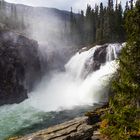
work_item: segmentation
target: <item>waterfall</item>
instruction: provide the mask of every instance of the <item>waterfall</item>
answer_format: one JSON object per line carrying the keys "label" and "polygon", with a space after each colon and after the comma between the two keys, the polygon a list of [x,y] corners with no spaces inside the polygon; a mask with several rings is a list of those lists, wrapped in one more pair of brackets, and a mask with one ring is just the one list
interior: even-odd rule
{"label": "waterfall", "polygon": [[111,61],[117,59],[118,55],[119,54],[122,47],[122,45],[118,44],[109,44],[107,48],[107,49],[106,61]]}
{"label": "waterfall", "polygon": [[[68,62],[65,66],[65,71],[62,72],[54,71],[49,75],[45,76],[40,84],[36,88],[32,93],[29,93],[29,98],[23,102],[19,104],[7,105],[0,107],[0,139],[2,139],[9,135],[14,133],[19,130],[30,126],[36,123],[42,122],[45,112],[65,110],[66,109],[72,109],[76,106],[82,106],[87,105],[92,106],[94,103],[107,102],[108,98],[108,87],[110,79],[115,72],[118,67],[118,65],[115,60],[118,56],[122,46],[121,44],[109,44],[105,46],[95,46],[88,50],[81,52],[77,52]],[[105,60],[101,59],[105,58]]]}
{"label": "waterfall", "polygon": [[41,110],[46,111],[53,111],[61,109],[70,109],[75,106],[86,105],[91,105],[94,103],[105,102],[107,101],[108,85],[110,79],[112,75],[116,70],[117,66],[117,64],[115,61],[119,52],[121,45],[117,44],[109,44],[106,48],[106,56],[107,60],[103,63],[99,63],[100,67],[97,71],[92,71],[92,67],[94,66],[94,56],[96,51],[99,50],[98,52],[99,56],[102,50],[102,46],[96,46],[86,51],[82,52],[77,52],[69,61],[65,66],[65,71],[63,72],[53,72],[50,79],[49,79],[45,77],[42,81],[42,82],[36,90],[29,95],[30,96],[29,101],[31,102],[32,106]]}

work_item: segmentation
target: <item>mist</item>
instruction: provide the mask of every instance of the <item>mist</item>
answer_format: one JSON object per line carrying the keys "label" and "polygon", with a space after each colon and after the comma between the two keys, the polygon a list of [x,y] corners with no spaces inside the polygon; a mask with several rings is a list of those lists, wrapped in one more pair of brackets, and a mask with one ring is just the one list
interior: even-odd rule
{"label": "mist", "polygon": [[[50,8],[36,8],[27,6],[19,5],[13,5],[17,7],[16,8],[16,12],[18,13],[17,17],[23,13],[23,22],[25,25],[25,30],[23,30],[23,34],[37,41],[38,43],[38,49],[42,65],[42,71],[44,71],[42,82],[33,89],[33,91],[28,93],[29,100],[33,105],[37,104],[37,107],[40,106],[40,109],[45,107],[49,107],[46,111],[58,110],[56,109],[65,107],[67,108],[72,107],[78,105],[82,105],[91,104],[94,102],[99,102],[101,97],[103,96],[107,98],[106,93],[109,91],[106,89],[108,82],[101,81],[101,79],[113,73],[111,69],[109,71],[108,61],[111,61],[117,58],[117,53],[115,45],[107,46],[112,49],[106,50],[109,60],[104,60],[106,63],[100,67],[98,71],[93,70],[92,68],[97,62],[93,60],[94,52],[102,46],[96,46],[89,50],[87,50],[81,53],[79,52],[72,56],[73,52],[78,51],[73,47],[74,45],[69,38],[70,28],[70,13],[65,11],[61,11],[56,9]],[[102,85],[103,83],[107,83],[106,85]],[[108,81],[109,76],[106,77]],[[58,101],[57,106],[55,103]],[[45,101],[45,100],[47,100],[47,105]],[[100,94],[98,97],[98,92]],[[112,59],[112,55],[114,56]],[[103,100],[106,101],[106,99]]]}
{"label": "mist", "polygon": [[[32,132],[32,130],[36,124],[40,124],[45,127],[54,122],[57,124],[58,122],[58,118],[55,118],[55,114],[58,114],[61,123],[65,120],[64,118],[68,119],[74,116],[79,116],[81,108],[88,106],[92,107],[95,104],[103,104],[108,101],[109,87],[112,78],[118,67],[118,63],[114,60],[118,53],[116,48],[120,48],[123,46],[120,44],[111,44],[107,46],[107,51],[105,63],[102,63],[98,69],[93,70],[93,66],[95,62],[94,56],[100,48],[102,52],[103,46],[95,46],[89,50],[82,52],[78,52],[74,55],[71,58],[64,66],[65,69],[63,71],[53,70],[47,74],[32,92],[28,93],[28,99],[27,99],[19,104],[10,105],[6,105],[0,108],[0,119],[1,123],[0,124],[0,128],[2,128],[2,134],[0,134],[0,138],[4,139],[8,136],[22,130],[26,133],[29,133],[29,128]],[[70,111],[67,118],[65,110]],[[52,122],[49,121],[54,118],[56,120]],[[64,111],[62,115],[59,111]],[[40,127],[35,128],[37,131]],[[12,117],[13,121],[9,121]],[[75,107],[77,110],[75,111]]]}
{"label": "mist", "polygon": [[[25,1],[29,6],[20,4],[15,0],[16,4],[8,3],[3,0],[0,0],[0,65],[1,69],[0,82],[1,86],[0,91],[0,139],[6,139],[16,135],[19,136],[24,134],[27,135],[34,132],[65,121],[78,117],[83,116],[88,109],[92,109],[92,113],[88,113],[86,121],[83,121],[70,126],[78,128],[72,130],[76,133],[76,137],[78,133],[86,125],[80,125],[83,123],[92,124],[92,114],[93,114],[93,120],[100,119],[98,111],[95,114],[93,111],[102,105],[101,114],[105,104],[105,110],[108,109],[109,100],[110,96],[113,96],[111,84],[114,77],[116,77],[119,71],[119,63],[122,62],[118,59],[122,49],[126,44],[124,43],[127,36],[124,27],[126,13],[133,10],[133,0],[130,4],[126,3],[126,9],[123,11],[124,4],[118,3],[121,1],[108,1],[108,5],[104,0],[103,3],[91,0],[86,1],[80,0],[77,1],[69,0],[65,6],[62,0],[59,2],[55,0],[48,3],[52,7],[53,3],[55,2],[54,8],[47,8],[44,1],[35,1],[31,4],[26,0]],[[45,130],[41,131],[41,136],[46,135]],[[90,128],[86,130],[89,133],[92,129]],[[93,130],[90,134],[94,136]],[[36,5],[41,7],[31,7]],[[59,7],[62,10],[55,9]],[[65,127],[69,129],[69,125]],[[68,11],[65,11],[66,6]],[[40,136],[34,138],[41,138]],[[94,2],[98,3],[97,6]],[[57,139],[58,137],[53,137]]]}
{"label": "mist", "polygon": [[70,13],[64,11],[60,11],[55,9],[35,8],[31,9],[33,10],[29,9],[27,17],[24,20],[26,25],[26,30],[25,34],[31,38],[37,41],[39,45],[39,49],[41,57],[47,62],[44,62],[48,65],[48,69],[58,69],[62,70],[64,67],[64,65],[70,58],[76,50],[75,48],[75,44],[70,40]]}
{"label": "mist", "polygon": [[[117,61],[113,61],[117,55],[117,49],[122,46],[119,46],[115,44],[109,46],[107,56],[107,62],[101,66],[99,70],[91,72],[93,59],[92,58],[92,57],[97,49],[101,47],[102,46],[96,46],[93,48],[87,51],[80,53],[76,53],[68,62],[65,66],[65,71],[61,72],[55,71],[52,72],[49,77],[44,77],[42,81],[38,86],[33,92],[29,94],[29,101],[31,105],[33,107],[43,111],[58,111],[66,109],[71,109],[77,106],[87,105],[92,106],[94,102],[95,103],[104,103],[108,101],[108,96],[110,80],[116,71],[118,67]],[[109,58],[108,60],[108,56],[110,56]]]}

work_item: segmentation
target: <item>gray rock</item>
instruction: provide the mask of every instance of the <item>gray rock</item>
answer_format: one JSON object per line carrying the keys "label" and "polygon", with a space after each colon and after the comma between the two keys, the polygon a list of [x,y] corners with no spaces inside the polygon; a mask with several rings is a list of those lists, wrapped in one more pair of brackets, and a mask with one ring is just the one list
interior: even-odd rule
{"label": "gray rock", "polygon": [[102,64],[106,62],[106,52],[107,54],[106,49],[108,46],[108,44],[104,44],[106,45],[103,45],[96,50],[94,54],[93,58],[94,57],[93,59],[95,59],[93,60],[99,63],[100,64]]}
{"label": "gray rock", "polygon": [[34,84],[36,84],[33,82],[38,80],[36,79],[39,79],[40,71],[40,62],[38,54],[38,45],[36,41],[29,39],[26,37],[18,33],[8,30],[0,30],[0,105],[7,104],[18,103],[22,101],[27,98],[27,90],[31,90]]}
{"label": "gray rock", "polygon": [[86,121],[87,119],[87,117],[81,117],[70,121],[54,126],[47,129],[43,130],[40,131],[24,137],[17,139],[18,140],[84,140],[91,139],[92,135],[93,135],[93,131],[94,129],[92,125],[87,125]]}
{"label": "gray rock", "polygon": [[93,133],[92,140],[100,140],[101,139],[100,135],[101,135],[99,131],[96,131]]}

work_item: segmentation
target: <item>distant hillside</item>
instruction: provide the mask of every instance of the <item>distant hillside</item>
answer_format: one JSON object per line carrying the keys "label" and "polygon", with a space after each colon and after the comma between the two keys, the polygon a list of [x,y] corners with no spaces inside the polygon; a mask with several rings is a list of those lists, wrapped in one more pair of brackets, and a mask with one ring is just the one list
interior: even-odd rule
{"label": "distant hillside", "polygon": [[[39,41],[40,42],[48,42],[48,44],[60,44],[60,43],[68,41],[68,39],[67,39],[70,33],[70,12],[66,11],[59,10],[55,8],[39,7],[34,7],[18,4],[13,4],[5,2],[0,4],[2,8],[0,10],[2,11],[0,15],[1,15],[0,22],[6,24],[11,30],[11,28],[23,33],[30,37]],[[73,14],[77,17],[80,16],[77,14]]]}

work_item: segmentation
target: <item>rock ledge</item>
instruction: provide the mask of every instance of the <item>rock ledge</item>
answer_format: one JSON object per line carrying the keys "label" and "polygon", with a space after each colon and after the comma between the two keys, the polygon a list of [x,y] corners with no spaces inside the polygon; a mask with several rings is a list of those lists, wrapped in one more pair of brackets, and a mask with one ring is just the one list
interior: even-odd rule
{"label": "rock ledge", "polygon": [[[78,117],[80,118],[76,118],[70,121],[57,125],[44,130],[42,130],[38,132],[31,134],[21,138],[17,138],[16,140],[86,140],[91,139],[92,135],[93,135],[94,127],[93,125],[87,125],[87,117]],[[13,140],[15,140],[14,138]]]}

